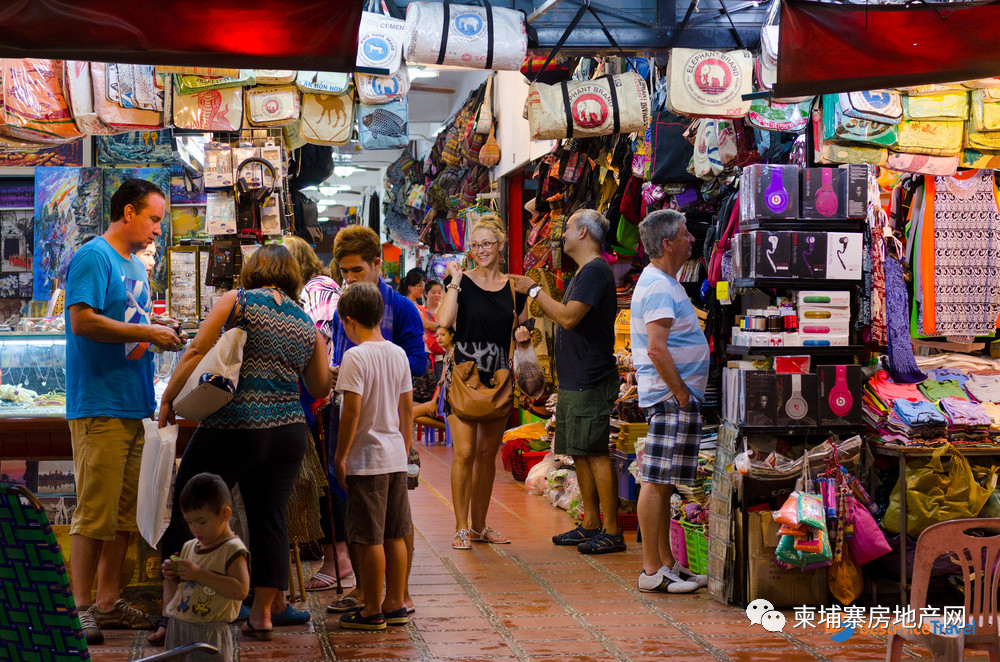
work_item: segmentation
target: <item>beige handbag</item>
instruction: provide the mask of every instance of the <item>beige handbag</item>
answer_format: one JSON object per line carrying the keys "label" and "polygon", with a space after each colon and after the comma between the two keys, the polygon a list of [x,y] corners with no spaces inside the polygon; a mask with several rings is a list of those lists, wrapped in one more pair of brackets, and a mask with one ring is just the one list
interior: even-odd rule
{"label": "beige handbag", "polygon": [[277,126],[293,123],[300,117],[300,95],[298,89],[293,85],[282,85],[280,86],[256,86],[245,91],[244,97],[246,117],[250,125],[258,127]]}
{"label": "beige handbag", "polygon": [[476,116],[475,133],[484,135],[491,133],[493,125],[493,107],[492,103],[493,87],[493,81],[496,75],[494,72],[487,78],[483,101],[478,110]]}
{"label": "beige handbag", "polygon": [[972,92],[970,119],[973,129],[977,131],[1000,131],[1000,88],[991,88],[987,89],[977,89]]}
{"label": "beige handbag", "polygon": [[962,151],[960,167],[964,168],[987,169],[1000,169],[1000,152],[982,152],[975,150],[966,149]]}
{"label": "beige handbag", "polygon": [[667,108],[674,113],[689,116],[730,118],[744,117],[750,110],[751,102],[742,100],[743,95],[752,93],[753,56],[748,50],[719,51],[679,48],[674,48],[671,52],[667,70]]}
{"label": "beige handbag", "polygon": [[104,124],[95,109],[93,84],[91,74],[91,64],[87,61],[78,61],[66,60],[64,69],[63,92],[69,103],[74,120],[80,132],[86,135],[104,135],[114,133],[114,130]]}
{"label": "beige handbag", "polygon": [[91,77],[93,85],[93,92],[94,108],[102,122],[111,129],[117,132],[162,128],[163,124],[163,113],[156,111],[133,108],[128,110],[107,98],[106,63],[91,62]]}
{"label": "beige handbag", "polygon": [[902,153],[890,150],[886,166],[894,171],[909,172],[935,176],[950,176],[956,173],[960,163],[960,156],[931,156],[922,154]]}
{"label": "beige handbag", "polygon": [[308,143],[324,145],[342,145],[349,142],[353,132],[355,110],[352,94],[332,95],[307,93],[302,95],[301,119],[299,130],[301,138]]}
{"label": "beige handbag", "polygon": [[620,74],[605,76],[589,81],[569,81],[553,85],[534,83],[530,84],[527,105],[530,134],[533,140],[589,137],[613,134],[644,132],[650,121],[650,100],[645,80],[634,71]]}
{"label": "beige handbag", "polygon": [[911,120],[900,122],[896,149],[901,152],[939,156],[959,156],[963,144],[964,122],[959,121],[939,122]]}
{"label": "beige handbag", "polygon": [[410,86],[410,80],[406,66],[402,65],[393,76],[378,76],[370,74],[359,73],[355,74],[355,81],[359,99],[361,103],[372,104],[384,104],[403,97],[408,93]]}
{"label": "beige handbag", "polygon": [[955,120],[965,120],[969,114],[969,95],[967,91],[931,95],[909,96],[903,96],[903,113],[905,119],[942,121]]}
{"label": "beige handbag", "polygon": [[264,70],[258,69],[254,71],[257,85],[277,85],[294,83],[296,79],[297,71],[293,70]]}
{"label": "beige handbag", "polygon": [[295,81],[299,91],[313,93],[338,95],[348,93],[351,88],[351,75],[347,73],[308,71],[299,71]]}
{"label": "beige handbag", "polygon": [[176,85],[172,96],[173,108],[173,121],[176,128],[209,131],[238,131],[242,125],[243,111],[243,89],[238,87],[203,91],[193,94],[178,94]]}

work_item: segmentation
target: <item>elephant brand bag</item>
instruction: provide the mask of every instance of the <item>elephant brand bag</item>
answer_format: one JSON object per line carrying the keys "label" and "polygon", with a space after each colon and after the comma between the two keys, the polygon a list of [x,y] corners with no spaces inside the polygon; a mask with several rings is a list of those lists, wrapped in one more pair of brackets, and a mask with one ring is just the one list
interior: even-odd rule
{"label": "elephant brand bag", "polygon": [[300,132],[302,139],[309,143],[323,145],[343,145],[350,141],[353,131],[355,106],[351,95],[336,95],[304,93],[302,97]]}
{"label": "elephant brand bag", "polygon": [[409,143],[408,124],[408,109],[407,98],[403,97],[386,104],[378,105],[361,104],[358,116],[358,123],[359,142],[363,149],[398,149],[404,147]]}
{"label": "elephant brand bag", "polygon": [[384,104],[407,95],[410,85],[410,79],[405,65],[398,69],[396,73],[390,76],[382,76],[360,73],[354,77],[359,99],[362,103],[371,104]]}
{"label": "elephant brand bag", "polygon": [[243,111],[243,91],[241,87],[210,90],[188,95],[180,95],[174,88],[173,103],[173,121],[176,128],[209,131],[238,131],[242,125]]}
{"label": "elephant brand bag", "polygon": [[406,61],[412,64],[426,64],[447,65],[477,69],[519,71],[527,51],[527,39],[524,16],[520,11],[493,7],[489,2],[483,1],[484,7],[452,4],[447,0],[443,2],[413,2],[407,6],[405,27]]}
{"label": "elephant brand bag", "polygon": [[604,76],[590,81],[568,81],[554,85],[535,83],[531,84],[527,102],[529,127],[532,139],[584,138],[604,135],[645,131],[650,119],[650,99],[645,80],[634,71],[620,74]]}
{"label": "elephant brand bag", "polygon": [[750,109],[751,102],[743,100],[741,96],[752,92],[753,55],[747,50],[737,50],[724,52],[681,48],[675,48],[671,51],[667,72],[667,108],[676,114],[691,116],[733,118],[746,116]]}
{"label": "elephant brand bag", "polygon": [[250,124],[257,127],[280,126],[293,123],[298,120],[300,113],[300,103],[299,92],[294,85],[282,85],[278,86],[259,86],[247,89],[244,96],[246,116]]}
{"label": "elephant brand bag", "polygon": [[[370,11],[363,11],[359,27],[357,55],[355,68],[357,72],[382,76],[392,76],[400,67],[406,25],[405,21]],[[377,8],[377,3],[372,3]]]}

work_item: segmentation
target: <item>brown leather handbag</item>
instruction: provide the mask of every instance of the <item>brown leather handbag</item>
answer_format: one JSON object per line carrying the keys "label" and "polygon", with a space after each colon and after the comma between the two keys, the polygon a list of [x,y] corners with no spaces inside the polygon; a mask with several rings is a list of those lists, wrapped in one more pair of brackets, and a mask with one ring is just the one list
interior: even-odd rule
{"label": "brown leather handbag", "polygon": [[[466,361],[453,366],[447,394],[447,399],[453,413],[463,420],[470,421],[491,421],[506,418],[509,414],[513,399],[513,377],[511,369],[499,369],[494,372],[490,384],[482,384],[475,361]],[[514,328],[517,323],[516,301],[512,282],[510,287],[514,308]]]}

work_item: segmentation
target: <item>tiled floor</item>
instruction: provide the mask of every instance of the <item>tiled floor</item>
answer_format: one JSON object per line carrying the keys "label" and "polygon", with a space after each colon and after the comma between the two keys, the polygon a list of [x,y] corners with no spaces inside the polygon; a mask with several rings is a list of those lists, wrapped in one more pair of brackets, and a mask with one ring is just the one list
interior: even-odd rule
{"label": "tiled floor", "polygon": [[[420,446],[423,467],[420,487],[410,495],[417,536],[411,587],[417,610],[409,627],[377,633],[340,631],[335,617],[324,610],[335,593],[311,593],[307,604],[314,621],[306,626],[279,628],[271,643],[238,637],[238,661],[289,660],[306,662],[338,660],[556,660],[560,662],[619,660],[733,661],[776,662],[875,660],[885,659],[885,639],[856,634],[847,645],[835,643],[823,634],[795,635],[796,630],[774,635],[750,624],[743,610],[716,603],[702,591],[688,596],[638,593],[634,582],[640,566],[639,546],[632,542],[627,553],[592,557],[582,556],[572,548],[552,546],[550,536],[572,526],[568,516],[498,470],[489,524],[514,540],[510,546],[476,545],[470,552],[450,549],[454,528],[449,486],[450,448]],[[145,633],[108,632],[105,646],[92,648],[92,658],[101,662],[136,660],[144,654]],[[905,659],[923,659],[919,649],[907,649]]]}

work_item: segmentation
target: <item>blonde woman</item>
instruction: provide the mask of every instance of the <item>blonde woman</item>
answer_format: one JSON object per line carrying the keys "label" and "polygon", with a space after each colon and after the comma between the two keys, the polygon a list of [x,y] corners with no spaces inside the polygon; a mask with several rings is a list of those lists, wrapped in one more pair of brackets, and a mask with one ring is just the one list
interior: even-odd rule
{"label": "blonde woman", "polygon": [[[454,365],[469,361],[475,362],[482,382],[488,384],[496,370],[508,368],[514,321],[522,322],[527,319],[526,294],[515,294],[506,274],[501,271],[501,261],[506,239],[499,217],[487,216],[476,223],[471,234],[468,248],[476,267],[465,272],[458,262],[449,262],[447,270],[451,278],[438,311],[438,325],[454,328]],[[454,452],[451,480],[456,519],[456,533],[452,545],[456,549],[471,549],[470,541],[505,544],[511,541],[486,525],[495,473],[495,459],[508,418],[487,421],[465,420],[449,411],[448,422],[452,436]]]}

